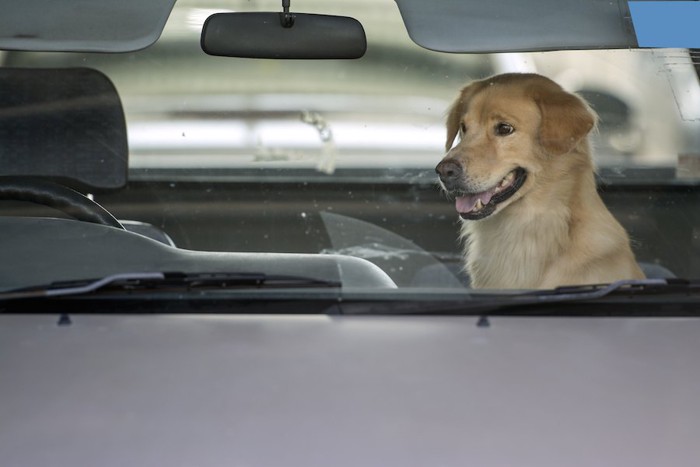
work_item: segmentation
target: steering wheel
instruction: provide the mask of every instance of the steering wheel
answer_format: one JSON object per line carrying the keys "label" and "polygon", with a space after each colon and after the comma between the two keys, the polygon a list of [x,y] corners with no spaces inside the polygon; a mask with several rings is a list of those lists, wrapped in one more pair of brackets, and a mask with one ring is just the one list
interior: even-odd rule
{"label": "steering wheel", "polygon": [[0,200],[12,200],[32,202],[59,210],[63,212],[76,220],[93,223],[124,229],[123,225],[110,213],[97,203],[79,192],[60,184],[44,180],[16,178],[12,179],[0,178]]}

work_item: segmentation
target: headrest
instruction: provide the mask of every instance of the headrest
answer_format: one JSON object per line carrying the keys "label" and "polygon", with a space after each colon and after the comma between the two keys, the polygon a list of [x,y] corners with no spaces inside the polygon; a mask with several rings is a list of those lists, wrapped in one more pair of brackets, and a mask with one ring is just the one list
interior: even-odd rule
{"label": "headrest", "polygon": [[25,176],[47,178],[84,192],[98,192],[118,189],[126,186],[128,166],[128,149],[126,125],[122,106],[115,87],[105,75],[95,70],[83,68],[56,69],[0,68],[0,176]]}

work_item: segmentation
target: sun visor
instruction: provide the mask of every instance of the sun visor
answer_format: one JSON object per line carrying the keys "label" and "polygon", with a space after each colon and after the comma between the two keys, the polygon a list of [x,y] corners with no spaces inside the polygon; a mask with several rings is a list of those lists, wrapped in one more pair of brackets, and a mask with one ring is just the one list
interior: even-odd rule
{"label": "sun visor", "polygon": [[22,0],[5,3],[0,19],[0,50],[87,52],[127,52],[142,49],[151,45],[159,38],[176,0],[89,0],[65,0],[49,2],[42,0]]}
{"label": "sun visor", "polygon": [[540,0],[536,2],[517,0],[396,0],[410,37],[417,44],[428,49],[445,52],[470,52],[475,53],[537,51],[575,49],[597,49],[634,48],[638,46],[626,0]]}

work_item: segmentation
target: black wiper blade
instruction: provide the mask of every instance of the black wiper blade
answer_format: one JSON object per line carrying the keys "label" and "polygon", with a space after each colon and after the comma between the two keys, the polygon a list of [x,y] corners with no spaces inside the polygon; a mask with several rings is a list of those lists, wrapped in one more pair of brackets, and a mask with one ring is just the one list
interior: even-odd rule
{"label": "black wiper blade", "polygon": [[559,287],[555,289],[531,292],[516,295],[512,297],[533,303],[547,303],[573,301],[594,300],[618,294],[641,294],[674,292],[681,289],[686,290],[690,288],[700,288],[700,283],[682,279],[669,278],[665,279],[622,280],[607,284],[602,284]]}
{"label": "black wiper blade", "polygon": [[166,277],[164,273],[152,272],[145,272],[143,273],[126,273],[110,275],[99,279],[93,279],[80,281],[60,282],[56,282],[46,285],[22,288],[0,293],[0,300],[8,300],[28,298],[54,297],[67,296],[73,296],[91,293],[115,284],[137,284],[143,281],[162,280]]}
{"label": "black wiper blade", "polygon": [[215,289],[224,290],[246,288],[340,288],[340,282],[323,280],[301,276],[281,275],[268,275],[261,273],[191,273],[169,272],[136,272],[110,275],[102,278],[81,281],[57,282],[44,286],[25,288],[0,293],[0,301],[35,298],[74,297],[101,292],[170,291],[180,292],[207,289]]}
{"label": "black wiper blade", "polygon": [[529,292],[513,295],[502,301],[499,308],[506,313],[510,310],[522,310],[525,314],[541,312],[548,315],[548,310],[559,310],[563,312],[574,312],[575,309],[584,315],[597,313],[607,316],[636,314],[642,316],[652,316],[658,313],[662,304],[667,313],[676,314],[685,316],[690,312],[693,316],[697,315],[698,300],[700,292],[700,281],[674,278],[661,279],[622,280],[607,284],[559,287],[555,289]]}
{"label": "black wiper blade", "polygon": [[553,289],[540,290],[501,296],[496,296],[492,299],[499,303],[500,307],[506,308],[535,305],[561,304],[583,302],[593,302],[621,297],[667,296],[672,294],[683,293],[700,292],[700,282],[685,279],[667,278],[659,279],[621,280],[606,284],[598,284],[574,286],[564,286]]}
{"label": "black wiper blade", "polygon": [[414,315],[472,315],[477,316],[500,315],[522,316],[559,314],[564,315],[598,315],[605,316],[622,315],[626,316],[633,312],[645,316],[653,316],[661,303],[667,313],[676,313],[684,316],[691,312],[693,316],[697,315],[698,301],[700,297],[700,280],[665,279],[624,280],[606,284],[559,287],[555,289],[528,291],[476,291],[466,294],[444,294],[434,298],[430,294],[404,299],[400,296],[380,301],[368,299],[356,300],[349,296],[344,297],[343,312],[347,314]]}

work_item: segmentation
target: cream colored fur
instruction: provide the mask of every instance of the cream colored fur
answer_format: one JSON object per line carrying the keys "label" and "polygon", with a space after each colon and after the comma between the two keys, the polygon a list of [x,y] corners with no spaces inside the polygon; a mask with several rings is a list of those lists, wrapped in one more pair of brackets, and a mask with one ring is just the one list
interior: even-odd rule
{"label": "cream colored fur", "polygon": [[[512,75],[502,75],[466,86],[453,106],[448,119],[447,148],[451,147],[460,125],[468,129],[456,146],[450,150],[444,160],[458,161],[465,168],[464,182],[486,188],[494,185],[517,166],[527,170],[527,180],[514,196],[500,204],[494,213],[482,220],[462,220],[461,231],[465,246],[466,266],[474,288],[552,288],[563,285],[607,283],[617,280],[644,277],[633,255],[626,232],[606,208],[597,192],[587,135],[595,123],[595,117],[585,103],[546,78],[536,75]],[[515,127],[515,132],[507,137],[493,137],[493,123],[506,120]]]}

